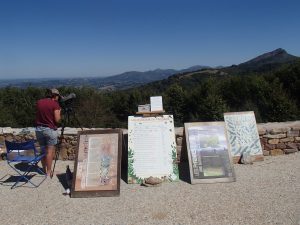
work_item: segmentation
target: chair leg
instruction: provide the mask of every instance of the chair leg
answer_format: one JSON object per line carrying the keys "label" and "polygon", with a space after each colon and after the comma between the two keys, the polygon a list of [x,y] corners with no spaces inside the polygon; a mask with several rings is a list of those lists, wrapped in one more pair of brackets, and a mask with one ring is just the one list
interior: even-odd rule
{"label": "chair leg", "polygon": [[39,171],[42,175],[47,175],[43,170],[42,171],[38,165],[38,161],[37,163],[34,163],[34,166],[38,172]]}
{"label": "chair leg", "polygon": [[14,184],[11,188],[12,189],[23,179],[24,179],[28,182],[25,183],[31,183],[34,187],[38,187],[46,178],[48,176],[44,176],[46,177],[37,185],[30,181],[26,176],[31,172],[32,172],[32,169],[36,167],[38,171],[40,171],[43,175],[47,175],[37,166],[37,163],[28,163],[29,167],[23,174],[21,173],[15,168],[11,165],[9,163],[9,166],[17,172],[20,176],[19,178]]}
{"label": "chair leg", "polygon": [[27,184],[27,182],[31,183],[34,187],[38,187],[26,177],[31,171],[29,171],[33,168],[32,167],[31,165],[27,170],[28,171],[26,171],[22,174],[16,169],[15,169],[11,166],[20,176],[19,178],[11,188],[12,189],[23,179],[25,179]]}

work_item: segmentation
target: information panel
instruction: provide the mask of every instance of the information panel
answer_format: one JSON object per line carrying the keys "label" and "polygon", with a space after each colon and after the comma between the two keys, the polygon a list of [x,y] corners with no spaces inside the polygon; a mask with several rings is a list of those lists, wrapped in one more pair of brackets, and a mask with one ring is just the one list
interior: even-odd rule
{"label": "information panel", "polygon": [[234,162],[237,162],[242,154],[248,154],[255,157],[255,160],[258,161],[263,160],[263,154],[258,132],[256,122],[255,116],[253,111],[246,112],[236,112],[224,113],[224,118],[226,125],[228,135],[229,139],[229,143],[231,147],[231,151],[234,158]]}
{"label": "information panel", "polygon": [[224,122],[196,122],[194,123],[185,123],[185,132],[187,144],[189,163],[191,182],[192,184],[199,183],[229,182],[235,181],[235,176],[234,169],[232,165],[232,161],[229,150],[229,146],[226,133],[225,126]]}
{"label": "information panel", "polygon": [[129,116],[128,119],[128,183],[142,183],[144,179],[151,176],[160,178],[164,180],[173,181],[177,181],[179,178],[178,171],[178,167],[176,163],[176,147],[174,125],[173,115],[162,115],[164,116],[152,117],[139,117]]}
{"label": "information panel", "polygon": [[82,131],[78,135],[78,149],[75,162],[73,180],[73,184],[71,192],[71,197],[82,197],[105,196],[119,195],[120,189],[120,162],[122,142],[122,131],[118,129],[114,129],[112,130]]}

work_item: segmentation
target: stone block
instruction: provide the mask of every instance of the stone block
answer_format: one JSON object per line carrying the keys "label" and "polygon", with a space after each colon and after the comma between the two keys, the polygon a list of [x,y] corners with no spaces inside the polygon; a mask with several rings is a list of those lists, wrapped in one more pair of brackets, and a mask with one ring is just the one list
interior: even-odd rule
{"label": "stone block", "polygon": [[298,142],[300,142],[300,137],[295,137],[295,141]]}
{"label": "stone block", "polygon": [[4,143],[5,141],[5,137],[1,135],[0,138],[0,143]]}
{"label": "stone block", "polygon": [[75,154],[77,152],[77,148],[75,147],[71,147],[70,149],[69,147],[70,153],[71,154]]}
{"label": "stone block", "polygon": [[286,146],[287,149],[295,149],[293,148],[297,149],[297,144],[295,143],[287,143]]}
{"label": "stone block", "polygon": [[67,160],[68,158],[68,149],[66,148],[61,148],[60,151],[59,159],[62,160]]}
{"label": "stone block", "polygon": [[177,145],[176,147],[177,155],[181,153],[182,147],[182,146]]}
{"label": "stone block", "polygon": [[178,136],[183,136],[183,127],[175,127],[175,134]]}
{"label": "stone block", "polygon": [[65,140],[68,141],[72,141],[76,138],[73,136],[64,136]]}
{"label": "stone block", "polygon": [[261,145],[267,144],[268,143],[268,139],[266,138],[260,138]]}
{"label": "stone block", "polygon": [[8,134],[5,136],[5,140],[10,141],[14,141],[15,139],[13,135],[12,134]]}
{"label": "stone block", "polygon": [[182,143],[183,137],[177,137],[176,140],[177,145],[182,146]]}
{"label": "stone block", "polygon": [[6,153],[6,146],[5,145],[1,146],[3,145],[0,145],[0,154],[5,153]]}
{"label": "stone block", "polygon": [[181,154],[182,146],[178,146],[176,147],[177,155],[177,161],[179,161],[180,163],[181,158]]}
{"label": "stone block", "polygon": [[271,150],[275,149],[275,144],[265,144],[264,146],[264,150],[270,151]]}
{"label": "stone block", "polygon": [[287,137],[298,137],[299,135],[299,131],[297,130],[292,130],[287,132]]}
{"label": "stone block", "polygon": [[285,132],[284,134],[282,133],[279,134],[275,134],[273,135],[271,134],[263,135],[264,138],[275,139],[285,138],[286,136]]}
{"label": "stone block", "polygon": [[273,135],[276,134],[285,133],[291,129],[287,127],[283,127],[279,128],[273,128],[268,132]]}
{"label": "stone block", "polygon": [[263,155],[265,156],[269,156],[270,155],[270,151],[263,150]]}
{"label": "stone block", "polygon": [[270,150],[270,155],[272,156],[283,155],[284,153],[284,151],[280,149],[272,149],[274,150]]}
{"label": "stone block", "polygon": [[294,137],[288,137],[286,138],[280,139],[281,144],[282,143],[289,142],[294,142]]}
{"label": "stone block", "polygon": [[73,146],[77,146],[77,141],[72,141],[69,143]]}
{"label": "stone block", "polygon": [[284,149],[284,153],[287,154],[298,152],[298,149]]}
{"label": "stone block", "polygon": [[291,130],[294,131],[300,131],[300,126],[295,125],[297,126],[292,126]]}
{"label": "stone block", "polygon": [[286,144],[282,143],[278,143],[276,146],[277,149],[285,149],[286,148]]}
{"label": "stone block", "polygon": [[278,144],[279,143],[279,139],[269,139],[268,142],[270,144]]}
{"label": "stone block", "polygon": [[65,127],[64,134],[69,135],[77,135],[78,130],[76,129],[78,128],[75,128]]}
{"label": "stone block", "polygon": [[263,135],[266,134],[266,129],[262,127],[258,127],[258,133],[259,135]]}

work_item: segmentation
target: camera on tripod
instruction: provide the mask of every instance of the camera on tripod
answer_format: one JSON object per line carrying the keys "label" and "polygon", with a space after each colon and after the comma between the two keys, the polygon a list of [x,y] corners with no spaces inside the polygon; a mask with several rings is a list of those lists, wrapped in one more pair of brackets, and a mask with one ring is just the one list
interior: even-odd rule
{"label": "camera on tripod", "polygon": [[64,128],[65,130],[66,125],[70,125],[70,118],[72,117],[80,128],[83,130],[82,126],[81,126],[79,121],[75,114],[76,114],[74,108],[73,110],[74,102],[75,98],[76,100],[76,95],[75,93],[71,93],[66,96],[60,96],[58,102],[62,110],[63,116],[62,120],[61,121],[61,132],[60,136],[61,138],[57,148],[55,152],[55,160],[53,168],[50,176],[51,176],[52,179],[54,172],[57,159],[58,161],[60,150],[60,146],[62,142],[64,133]]}
{"label": "camera on tripod", "polygon": [[74,101],[75,97],[76,99],[76,94],[74,93],[70,93],[69,95],[65,96],[61,96],[59,100],[59,104],[62,109],[64,112],[68,112],[68,111],[72,110],[73,105]]}

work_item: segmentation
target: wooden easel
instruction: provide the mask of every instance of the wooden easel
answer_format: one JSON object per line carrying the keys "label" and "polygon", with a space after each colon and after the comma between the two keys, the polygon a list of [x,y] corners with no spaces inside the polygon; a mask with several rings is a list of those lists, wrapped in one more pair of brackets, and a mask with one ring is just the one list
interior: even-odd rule
{"label": "wooden easel", "polygon": [[137,115],[142,115],[144,117],[150,117],[154,116],[154,117],[158,116],[162,116],[165,112],[164,110],[160,111],[156,111],[142,112],[136,112]]}

